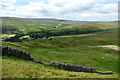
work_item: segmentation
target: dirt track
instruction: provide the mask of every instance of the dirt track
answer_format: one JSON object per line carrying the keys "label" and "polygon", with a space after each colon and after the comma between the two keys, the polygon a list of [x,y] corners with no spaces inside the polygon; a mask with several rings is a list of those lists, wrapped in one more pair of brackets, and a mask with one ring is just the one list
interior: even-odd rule
{"label": "dirt track", "polygon": [[102,45],[98,47],[100,47],[107,48],[115,50],[118,50],[116,51],[120,50],[120,47],[119,47],[115,45]]}
{"label": "dirt track", "polygon": [[99,46],[87,46],[90,47],[100,47],[110,49],[112,49],[116,51],[120,51],[120,47],[119,47],[115,45],[101,45]]}

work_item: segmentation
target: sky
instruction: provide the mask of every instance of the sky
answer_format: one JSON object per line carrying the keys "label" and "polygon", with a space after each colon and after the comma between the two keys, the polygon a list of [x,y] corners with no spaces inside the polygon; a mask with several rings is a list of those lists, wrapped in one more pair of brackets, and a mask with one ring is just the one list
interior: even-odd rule
{"label": "sky", "polygon": [[64,19],[69,20],[86,21],[113,21],[118,20],[118,4],[119,0],[0,0],[0,17],[12,17],[29,18],[47,18]]}

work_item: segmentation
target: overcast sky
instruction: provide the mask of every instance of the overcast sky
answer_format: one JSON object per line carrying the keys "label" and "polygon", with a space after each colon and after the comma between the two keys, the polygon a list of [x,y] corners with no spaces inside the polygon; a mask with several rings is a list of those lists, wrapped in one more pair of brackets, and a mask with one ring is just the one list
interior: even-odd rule
{"label": "overcast sky", "polygon": [[120,0],[0,0],[0,16],[5,17],[13,17],[30,18],[50,18],[65,19],[70,20],[87,21],[111,21],[118,20],[118,1]]}

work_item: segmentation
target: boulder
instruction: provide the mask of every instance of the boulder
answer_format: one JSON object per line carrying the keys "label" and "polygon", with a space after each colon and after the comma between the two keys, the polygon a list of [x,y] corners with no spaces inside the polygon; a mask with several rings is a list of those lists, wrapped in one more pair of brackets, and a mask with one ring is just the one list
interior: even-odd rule
{"label": "boulder", "polygon": [[48,38],[47,40],[52,40],[52,38]]}

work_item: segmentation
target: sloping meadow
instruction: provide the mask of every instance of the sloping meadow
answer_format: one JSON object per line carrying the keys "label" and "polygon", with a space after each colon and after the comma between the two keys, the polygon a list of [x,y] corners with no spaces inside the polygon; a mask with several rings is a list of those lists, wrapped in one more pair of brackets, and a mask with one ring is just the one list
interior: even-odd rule
{"label": "sloping meadow", "polygon": [[[117,30],[110,30],[112,31],[107,31],[96,33],[93,34],[95,35],[89,34],[91,35],[82,34],[84,35],[78,35],[62,36],[58,36],[52,37],[52,40],[38,39],[29,41],[21,42],[4,42],[3,40],[3,45],[22,50],[23,51],[29,52],[32,57],[42,62],[49,63],[53,61],[58,61],[58,62],[70,64],[77,65],[94,68],[98,70],[99,71],[112,71],[116,73],[115,75],[119,74],[118,73],[118,53],[115,51],[111,49],[107,49],[98,47],[88,47],[91,46],[108,45],[114,45],[118,46],[118,43]],[[43,74],[44,76],[44,73]]]}

